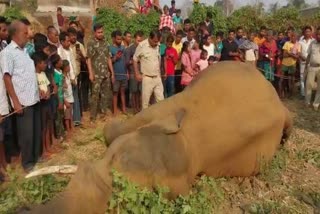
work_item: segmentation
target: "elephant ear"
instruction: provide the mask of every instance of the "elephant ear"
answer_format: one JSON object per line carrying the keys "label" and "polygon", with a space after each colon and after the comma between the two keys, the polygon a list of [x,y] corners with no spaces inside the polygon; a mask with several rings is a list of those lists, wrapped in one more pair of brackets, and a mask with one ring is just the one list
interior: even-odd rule
{"label": "elephant ear", "polygon": [[168,135],[172,134],[176,134],[181,129],[181,125],[186,113],[185,109],[179,109],[179,110],[172,114],[170,114],[162,119],[160,120],[154,121],[147,125],[141,128],[142,129],[146,129],[150,130],[150,129],[154,130],[159,131]]}

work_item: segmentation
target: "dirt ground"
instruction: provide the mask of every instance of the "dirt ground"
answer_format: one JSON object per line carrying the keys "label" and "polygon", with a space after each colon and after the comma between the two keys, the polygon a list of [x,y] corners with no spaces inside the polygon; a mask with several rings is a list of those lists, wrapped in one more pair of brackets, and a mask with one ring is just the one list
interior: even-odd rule
{"label": "dirt ground", "polygon": [[[257,176],[248,178],[227,178],[221,180],[222,192],[224,195],[224,200],[215,213],[308,213],[320,213],[320,112],[315,112],[311,109],[306,108],[301,100],[295,99],[284,101],[292,113],[295,123],[293,133],[289,141],[279,151],[274,159],[269,165],[264,167],[261,174]],[[110,118],[105,121],[101,120],[94,126],[89,127],[87,113],[84,118],[84,126],[76,129],[68,142],[63,144],[65,149],[60,153],[53,156],[51,160],[38,167],[48,165],[75,164],[83,161],[100,159],[106,153],[102,132],[103,125],[110,120]]]}

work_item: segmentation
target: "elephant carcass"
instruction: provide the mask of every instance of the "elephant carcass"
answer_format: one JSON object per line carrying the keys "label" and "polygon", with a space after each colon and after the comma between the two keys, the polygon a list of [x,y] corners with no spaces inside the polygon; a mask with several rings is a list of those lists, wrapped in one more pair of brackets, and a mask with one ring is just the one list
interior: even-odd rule
{"label": "elephant carcass", "polygon": [[137,184],[150,188],[161,185],[171,188],[168,197],[174,197],[180,194],[188,194],[195,177],[201,173],[212,177],[231,176],[247,176],[254,175],[259,172],[260,164],[271,159],[283,138],[287,138],[290,134],[292,123],[288,110],[284,107],[271,84],[263,78],[260,72],[250,65],[237,62],[221,62],[203,71],[183,92],[150,107],[124,122],[115,122],[108,125],[104,128],[105,137],[110,146],[104,159],[91,164],[88,163],[80,167],[68,186],[66,191],[47,204],[39,206],[32,213],[103,213],[107,207],[107,203],[112,193],[112,179],[110,173],[112,167]]}

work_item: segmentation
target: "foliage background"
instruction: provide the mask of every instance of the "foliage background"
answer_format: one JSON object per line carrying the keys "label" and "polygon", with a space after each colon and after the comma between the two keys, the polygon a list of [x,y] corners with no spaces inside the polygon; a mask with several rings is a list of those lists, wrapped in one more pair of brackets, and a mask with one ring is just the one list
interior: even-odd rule
{"label": "foliage background", "polygon": [[[208,13],[212,13],[212,20],[215,26],[214,33],[218,31],[226,32],[230,29],[235,29],[239,26],[243,27],[246,31],[258,31],[261,26],[264,26],[277,32],[284,32],[289,26],[293,26],[299,33],[303,27],[307,23],[317,28],[320,22],[320,13],[308,18],[301,17],[298,8],[293,6],[289,6],[275,9],[268,12],[265,12],[263,8],[259,8],[250,5],[242,7],[234,11],[230,16],[226,17],[223,13],[222,8],[218,6],[208,6],[201,4],[195,4],[189,17],[194,24],[197,25],[204,21]],[[111,32],[118,29],[123,32],[127,30],[133,33],[141,29],[147,36],[151,30],[158,28],[160,14],[154,11],[147,15],[142,14],[138,14],[128,17],[123,14],[116,11],[113,9],[105,8],[100,10],[97,21],[104,25],[107,38],[110,39]]]}
{"label": "foliage background", "polygon": [[142,14],[136,14],[129,17],[125,16],[124,14],[120,13],[113,9],[107,8],[99,9],[99,13],[97,17],[97,22],[103,24],[106,37],[110,42],[111,33],[116,30],[121,30],[122,32],[129,31],[133,33],[139,30],[144,32],[145,36],[149,34],[153,30],[158,29],[159,24],[160,14],[152,10],[148,15]]}

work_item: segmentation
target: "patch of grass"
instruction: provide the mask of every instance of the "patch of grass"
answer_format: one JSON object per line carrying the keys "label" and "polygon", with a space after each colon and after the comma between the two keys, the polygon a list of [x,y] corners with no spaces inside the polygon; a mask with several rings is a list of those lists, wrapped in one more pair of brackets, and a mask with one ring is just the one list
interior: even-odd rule
{"label": "patch of grass", "polygon": [[269,163],[265,162],[262,161],[261,165],[260,174],[259,176],[262,180],[273,183],[278,182],[281,178],[281,173],[286,169],[287,165],[288,152],[285,148],[281,148],[276,154],[273,158]]}
{"label": "patch of grass", "polygon": [[[303,190],[299,189],[301,190],[296,190],[294,193],[295,196],[298,200],[303,202],[308,205],[314,208],[315,212],[316,213],[320,213],[320,192],[311,191],[307,191]],[[316,212],[317,211],[319,212]]]}
{"label": "patch of grass", "polygon": [[154,191],[150,191],[146,188],[142,189],[125,178],[120,174],[113,170],[113,193],[112,198],[109,203],[109,207],[106,213],[131,213],[135,214],[146,213],[163,213],[186,214],[211,213],[216,209],[217,209],[224,199],[224,193],[220,186],[220,182],[204,176],[200,178],[200,179],[192,189],[189,195],[184,197],[180,196],[174,200],[170,201],[164,197],[169,192],[169,188],[157,187]]}
{"label": "patch of grass", "polygon": [[303,150],[299,150],[297,153],[297,156],[299,160],[302,160],[306,162],[310,163],[319,168],[320,168],[320,151],[317,151],[311,148],[307,148]]}
{"label": "patch of grass", "polygon": [[57,177],[50,175],[48,175],[32,179],[19,179],[18,175],[10,171],[9,174],[11,181],[8,185],[4,190],[0,192],[0,213],[16,213],[17,208],[34,204],[38,204],[43,203],[49,200],[54,197],[57,193],[62,191],[65,188],[69,181],[69,177]]}
{"label": "patch of grass", "polygon": [[265,201],[256,203],[250,204],[247,211],[251,214],[271,214],[280,213],[278,214],[287,213],[291,213],[290,208],[287,207],[280,203],[276,201],[268,200]]}
{"label": "patch of grass", "polygon": [[97,129],[99,130],[96,130],[94,137],[94,139],[99,141],[100,142],[105,144],[105,140],[104,136],[103,131],[102,129]]}

